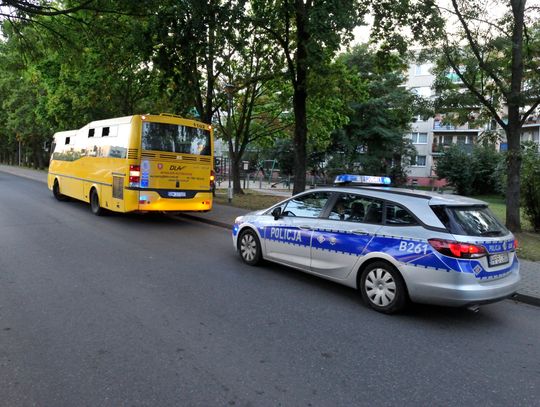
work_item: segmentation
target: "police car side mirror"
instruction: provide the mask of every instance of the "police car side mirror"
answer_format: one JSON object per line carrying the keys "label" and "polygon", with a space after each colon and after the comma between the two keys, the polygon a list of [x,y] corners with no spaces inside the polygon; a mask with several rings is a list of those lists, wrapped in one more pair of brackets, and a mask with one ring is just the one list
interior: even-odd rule
{"label": "police car side mirror", "polygon": [[281,216],[281,207],[277,207],[273,209],[271,213],[275,220],[278,220]]}

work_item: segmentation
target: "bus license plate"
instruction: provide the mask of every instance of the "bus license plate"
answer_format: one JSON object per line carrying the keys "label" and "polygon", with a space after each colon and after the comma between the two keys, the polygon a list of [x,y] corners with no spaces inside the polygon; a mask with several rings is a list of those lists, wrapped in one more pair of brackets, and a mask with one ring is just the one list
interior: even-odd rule
{"label": "bus license plate", "polygon": [[494,266],[508,263],[509,262],[509,258],[508,253],[500,253],[496,254],[493,254],[488,257],[488,261],[490,266]]}
{"label": "bus license plate", "polygon": [[169,191],[168,194],[169,197],[173,197],[177,198],[186,197],[186,192],[173,191]]}

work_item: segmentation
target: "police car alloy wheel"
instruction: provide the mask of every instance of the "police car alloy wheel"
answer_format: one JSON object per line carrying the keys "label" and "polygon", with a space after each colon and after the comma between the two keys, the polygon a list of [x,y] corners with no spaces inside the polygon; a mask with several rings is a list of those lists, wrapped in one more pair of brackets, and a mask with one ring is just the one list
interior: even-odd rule
{"label": "police car alloy wheel", "polygon": [[242,259],[244,262],[250,265],[254,265],[258,264],[261,260],[261,248],[258,237],[256,235],[252,230],[246,230],[240,234],[238,249]]}
{"label": "police car alloy wheel", "polygon": [[378,311],[389,314],[397,312],[403,309],[406,304],[406,288],[401,276],[392,266],[384,262],[375,262],[367,267],[362,274],[360,285],[361,294],[365,302],[372,308]]}

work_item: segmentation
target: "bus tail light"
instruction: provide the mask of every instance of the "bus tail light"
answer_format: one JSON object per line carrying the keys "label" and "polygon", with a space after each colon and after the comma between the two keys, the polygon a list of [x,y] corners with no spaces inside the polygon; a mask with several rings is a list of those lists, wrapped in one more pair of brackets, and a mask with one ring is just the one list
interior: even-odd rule
{"label": "bus tail light", "polygon": [[138,187],[139,185],[141,172],[140,174],[140,166],[138,165],[130,165],[129,168],[129,183],[131,187]]}
{"label": "bus tail light", "polygon": [[214,191],[215,189],[215,173],[213,169],[212,169],[210,173],[210,181],[209,183],[211,191]]}
{"label": "bus tail light", "polygon": [[464,243],[440,239],[428,239],[429,244],[436,250],[440,253],[447,256],[458,258],[470,259],[473,258],[479,258],[485,256],[487,253],[486,249],[482,246],[472,244],[468,243]]}

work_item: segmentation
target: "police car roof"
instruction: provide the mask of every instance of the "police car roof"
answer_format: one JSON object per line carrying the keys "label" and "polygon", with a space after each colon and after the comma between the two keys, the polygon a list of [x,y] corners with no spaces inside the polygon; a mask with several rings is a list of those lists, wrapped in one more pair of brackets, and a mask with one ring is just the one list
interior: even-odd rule
{"label": "police car roof", "polygon": [[370,195],[376,197],[383,199],[388,199],[390,194],[398,195],[429,200],[430,205],[460,206],[463,205],[488,205],[486,202],[472,198],[450,194],[443,194],[431,191],[415,190],[401,188],[381,186],[355,186],[346,185],[342,186],[335,186],[334,189],[338,189],[343,191],[358,192],[358,190],[370,191]]}

